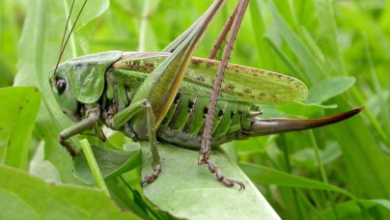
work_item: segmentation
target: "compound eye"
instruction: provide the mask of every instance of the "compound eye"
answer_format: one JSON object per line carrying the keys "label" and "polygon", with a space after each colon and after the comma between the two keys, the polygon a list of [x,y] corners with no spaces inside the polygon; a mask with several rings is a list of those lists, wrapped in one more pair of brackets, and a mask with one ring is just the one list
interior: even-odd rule
{"label": "compound eye", "polygon": [[58,79],[57,81],[57,85],[56,83],[58,94],[60,95],[65,91],[67,84],[65,80],[63,79]]}

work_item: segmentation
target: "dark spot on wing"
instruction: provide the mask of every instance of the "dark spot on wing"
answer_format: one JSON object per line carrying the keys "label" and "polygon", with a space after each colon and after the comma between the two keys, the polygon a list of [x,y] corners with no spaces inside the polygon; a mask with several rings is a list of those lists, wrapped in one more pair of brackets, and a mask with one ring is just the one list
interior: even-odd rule
{"label": "dark spot on wing", "polygon": [[226,87],[227,90],[234,90],[235,89],[235,85],[234,85],[230,83],[228,83]]}
{"label": "dark spot on wing", "polygon": [[196,79],[201,82],[204,82],[205,81],[205,77],[202,75],[198,76],[197,75]]}
{"label": "dark spot on wing", "polygon": [[252,90],[250,89],[245,89],[244,92],[248,94],[251,94],[252,92]]}

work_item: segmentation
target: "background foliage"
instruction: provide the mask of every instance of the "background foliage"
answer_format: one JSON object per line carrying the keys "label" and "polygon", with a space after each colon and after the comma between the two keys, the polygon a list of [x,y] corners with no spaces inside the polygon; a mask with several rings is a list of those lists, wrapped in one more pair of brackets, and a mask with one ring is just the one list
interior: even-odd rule
{"label": "background foliage", "polygon": [[[252,0],[230,62],[281,72],[298,78],[307,84],[310,90],[308,102],[313,105],[263,106],[264,117],[282,116],[315,118],[339,113],[358,106],[366,106],[364,112],[354,118],[342,123],[315,130],[256,138],[240,142],[226,149],[232,155],[236,154],[240,166],[280,216],[284,219],[386,219],[390,211],[390,176],[389,139],[390,135],[389,96],[390,79],[388,69],[390,47],[389,42],[390,2],[378,0],[343,1],[317,0],[304,1]],[[19,88],[1,88],[0,94],[0,206],[9,212],[0,212],[0,219],[15,215],[23,219],[33,215],[41,218],[59,216],[66,211],[72,219],[112,216],[119,218],[174,218],[168,214],[157,210],[139,192],[139,167],[125,174],[123,183],[118,177],[107,182],[114,204],[102,193],[95,190],[73,175],[73,162],[57,141],[57,133],[72,123],[62,115],[49,90],[47,77],[49,72],[55,65],[58,56],[62,33],[70,2],[42,0],[29,1],[15,0],[0,1],[0,34],[1,38],[0,69],[0,87],[34,85],[40,92],[31,87]],[[109,3],[99,0],[88,3],[83,14],[75,35],[68,46],[64,59],[96,52],[112,50],[134,51],[138,50],[159,51],[191,25],[213,1],[136,1],[114,0]],[[195,55],[207,56],[220,29],[236,2],[231,0],[206,35]],[[136,149],[118,133],[110,137],[110,143],[116,147]],[[196,205],[188,205],[187,217],[195,217]],[[221,212],[222,204],[214,204],[215,213]],[[116,205],[128,212],[122,214]],[[56,188],[45,183],[58,183]],[[28,207],[21,209],[21,205],[26,203]],[[37,177],[32,179],[26,172]],[[233,201],[220,201],[227,204]],[[53,201],[49,207],[47,201]]]}

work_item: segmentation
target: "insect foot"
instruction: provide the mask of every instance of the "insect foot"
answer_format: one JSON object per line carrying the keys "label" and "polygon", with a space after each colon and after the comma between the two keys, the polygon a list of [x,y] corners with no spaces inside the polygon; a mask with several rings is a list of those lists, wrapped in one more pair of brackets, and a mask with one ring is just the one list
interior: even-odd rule
{"label": "insect foot", "polygon": [[142,187],[146,185],[147,184],[151,183],[158,178],[159,174],[160,174],[162,169],[161,168],[161,164],[158,164],[154,166],[154,170],[153,174],[145,176],[144,180],[141,183],[141,185]]}
{"label": "insect foot", "polygon": [[232,187],[236,184],[240,186],[239,190],[245,190],[245,185],[241,182],[227,178],[222,172],[216,165],[215,163],[208,159],[207,159],[202,163],[208,165],[208,168],[211,173],[215,173],[218,180],[224,184],[225,186]]}
{"label": "insect foot", "polygon": [[76,151],[67,140],[66,136],[64,134],[60,133],[58,136],[59,141],[62,146],[65,147],[65,148],[71,156],[73,160],[77,155],[77,152]]}

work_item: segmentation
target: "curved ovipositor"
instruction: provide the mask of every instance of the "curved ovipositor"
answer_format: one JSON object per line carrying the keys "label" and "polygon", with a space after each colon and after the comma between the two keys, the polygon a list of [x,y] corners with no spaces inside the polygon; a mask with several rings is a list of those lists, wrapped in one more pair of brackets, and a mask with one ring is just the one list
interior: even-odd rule
{"label": "curved ovipositor", "polygon": [[310,129],[328,125],[342,121],[352,117],[362,111],[365,107],[361,107],[333,116],[324,118],[316,119],[271,119],[265,120],[263,119],[255,120],[252,125],[251,129],[245,132],[248,136],[258,136],[263,135],[276,134],[284,132],[295,131]]}

